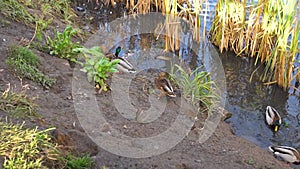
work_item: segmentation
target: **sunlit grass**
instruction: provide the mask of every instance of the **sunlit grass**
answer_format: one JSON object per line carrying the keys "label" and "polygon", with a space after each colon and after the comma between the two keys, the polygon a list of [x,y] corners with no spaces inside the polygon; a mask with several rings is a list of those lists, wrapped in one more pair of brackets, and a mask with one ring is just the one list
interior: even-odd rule
{"label": "sunlit grass", "polygon": [[50,128],[42,131],[38,131],[37,128],[33,129],[24,129],[23,125],[18,125],[2,122],[0,122],[0,138],[1,136],[0,145],[0,155],[4,157],[4,162],[3,167],[6,169],[19,169],[47,168],[44,163],[48,159],[55,160],[58,155],[58,153],[55,147],[56,145],[51,142],[51,138],[47,133],[55,128]]}

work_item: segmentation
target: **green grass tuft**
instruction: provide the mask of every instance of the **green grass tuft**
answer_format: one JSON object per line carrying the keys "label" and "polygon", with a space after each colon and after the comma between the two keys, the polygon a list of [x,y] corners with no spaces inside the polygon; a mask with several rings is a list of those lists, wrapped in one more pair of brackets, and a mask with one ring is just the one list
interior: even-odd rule
{"label": "green grass tuft", "polygon": [[44,87],[48,89],[49,88],[54,84],[56,80],[52,78],[49,77],[42,72],[38,69],[39,61],[38,57],[27,48],[18,46],[14,46],[10,48],[9,55],[6,61],[7,65],[11,68],[15,70],[17,73],[23,77],[27,78],[41,84]]}
{"label": "green grass tuft", "polygon": [[69,154],[65,159],[66,165],[66,169],[89,169],[91,168],[93,164],[93,161],[88,155],[84,155],[80,157],[77,157],[71,154]]}
{"label": "green grass tuft", "polygon": [[199,71],[199,68],[189,73],[183,69],[183,68],[178,65],[174,65],[178,68],[176,72],[180,74],[179,75],[175,75],[174,68],[172,69],[171,74],[172,79],[175,81],[182,90],[184,98],[196,106],[203,105],[205,109],[203,110],[207,110],[213,103],[213,99],[216,99],[218,96],[216,92],[214,92],[214,91],[216,87],[215,83],[210,79],[210,75],[208,72],[204,71]]}

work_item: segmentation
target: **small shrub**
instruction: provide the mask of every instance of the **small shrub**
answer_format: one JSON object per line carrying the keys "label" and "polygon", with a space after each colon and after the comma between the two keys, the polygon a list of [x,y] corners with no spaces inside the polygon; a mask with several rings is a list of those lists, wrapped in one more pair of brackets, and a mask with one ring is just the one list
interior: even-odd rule
{"label": "small shrub", "polygon": [[27,48],[23,47],[11,47],[10,51],[9,52],[9,56],[6,61],[7,65],[11,68],[15,70],[17,73],[23,77],[27,78],[41,84],[44,87],[48,89],[49,88],[54,84],[56,80],[52,78],[49,77],[42,72],[38,69],[39,61],[38,57]]}
{"label": "small shrub", "polygon": [[51,139],[47,132],[55,128],[50,128],[42,131],[38,131],[37,128],[33,129],[23,129],[23,125],[17,125],[0,122],[0,155],[4,157],[4,163],[3,165],[5,169],[17,169],[21,168],[25,169],[48,168],[44,164],[45,160],[56,159],[58,156],[58,152],[55,147],[56,147],[52,142],[51,144]]}
{"label": "small shrub", "polygon": [[58,31],[56,31],[56,34],[54,38],[52,40],[48,35],[47,40],[47,44],[49,45],[50,49],[50,54],[52,55],[56,55],[61,58],[66,59],[70,61],[76,62],[78,54],[74,49],[82,47],[81,46],[79,42],[74,43],[71,41],[71,37],[75,34],[76,34],[76,30],[74,29],[73,29],[69,24],[62,33]]}

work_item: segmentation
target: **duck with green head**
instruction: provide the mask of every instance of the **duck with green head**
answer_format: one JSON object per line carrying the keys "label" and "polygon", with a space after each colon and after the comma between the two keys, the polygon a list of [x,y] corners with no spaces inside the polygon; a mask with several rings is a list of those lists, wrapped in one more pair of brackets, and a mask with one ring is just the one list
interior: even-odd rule
{"label": "duck with green head", "polygon": [[120,72],[130,73],[134,73],[136,72],[131,63],[130,63],[124,58],[119,57],[119,55],[121,51],[121,47],[120,46],[116,48],[115,54],[111,53],[107,53],[105,56],[111,61],[116,59],[120,60],[117,66],[117,68],[119,71]]}

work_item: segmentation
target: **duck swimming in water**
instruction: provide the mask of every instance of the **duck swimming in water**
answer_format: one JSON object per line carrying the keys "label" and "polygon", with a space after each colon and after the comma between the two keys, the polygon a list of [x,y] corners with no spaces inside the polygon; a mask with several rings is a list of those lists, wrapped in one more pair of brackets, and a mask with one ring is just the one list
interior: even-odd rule
{"label": "duck swimming in water", "polygon": [[266,115],[265,113],[266,119],[266,121],[269,126],[272,127],[275,132],[277,132],[282,122],[281,118],[279,114],[273,107],[269,106],[267,106],[266,111]]}

